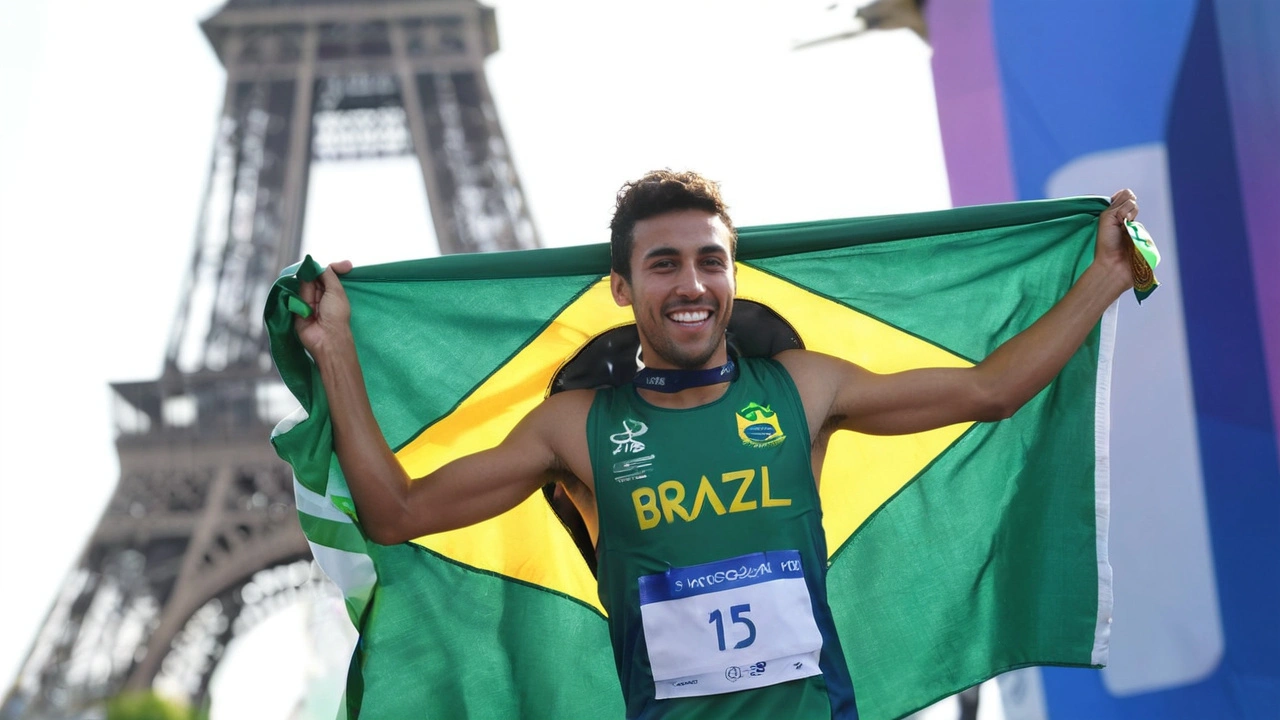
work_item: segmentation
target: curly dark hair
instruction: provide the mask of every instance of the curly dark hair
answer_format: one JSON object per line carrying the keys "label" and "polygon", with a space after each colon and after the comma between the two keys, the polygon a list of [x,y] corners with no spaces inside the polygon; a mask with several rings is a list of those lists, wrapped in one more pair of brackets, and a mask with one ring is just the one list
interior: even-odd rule
{"label": "curly dark hair", "polygon": [[675,172],[666,169],[648,172],[638,180],[625,183],[618,192],[615,212],[610,224],[611,268],[629,282],[631,270],[631,259],[634,237],[634,228],[637,222],[673,211],[693,209],[702,210],[718,216],[729,230],[731,255],[736,256],[737,232],[728,214],[728,209],[721,196],[718,184],[694,172]]}

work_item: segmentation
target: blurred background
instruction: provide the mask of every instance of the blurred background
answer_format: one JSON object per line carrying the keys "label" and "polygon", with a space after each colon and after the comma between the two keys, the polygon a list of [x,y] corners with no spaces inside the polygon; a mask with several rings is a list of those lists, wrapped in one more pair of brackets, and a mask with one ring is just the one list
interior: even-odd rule
{"label": "blurred background", "polygon": [[[1141,308],[1123,297],[1113,379],[1111,555],[1117,596],[1110,666],[1103,671],[1021,670],[982,687],[979,718],[1273,718],[1280,714],[1280,479],[1275,408],[1280,407],[1280,290],[1263,273],[1280,269],[1280,69],[1280,8],[1263,0],[1081,0],[1065,4],[990,0],[883,0],[874,3],[744,0],[444,2],[440,0],[137,0],[127,3],[0,0],[0,237],[7,266],[0,289],[0,477],[7,511],[0,525],[2,717],[103,717],[103,697],[142,691],[210,708],[213,718],[332,718],[353,639],[340,598],[313,569],[291,510],[291,483],[262,439],[290,408],[264,364],[258,319],[266,284],[301,252],[363,264],[460,251],[605,242],[616,187],[652,168],[694,169],[720,181],[739,226],[930,210],[960,205],[1135,189],[1164,257],[1161,290]],[[973,697],[926,711],[929,718],[973,717]]]}

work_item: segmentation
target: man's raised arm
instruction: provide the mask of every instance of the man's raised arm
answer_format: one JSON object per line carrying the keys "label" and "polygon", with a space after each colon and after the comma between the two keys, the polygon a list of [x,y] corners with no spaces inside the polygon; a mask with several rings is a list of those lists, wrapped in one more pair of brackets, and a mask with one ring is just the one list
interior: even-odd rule
{"label": "man's raised arm", "polygon": [[453,461],[425,478],[411,481],[386,442],[374,418],[350,327],[351,307],[337,275],[351,270],[350,261],[331,264],[316,281],[301,284],[301,298],[312,308],[311,316],[294,320],[298,336],[317,364],[328,399],[333,428],[334,448],[356,504],[365,533],[373,540],[387,545],[429,534],[459,528],[496,516],[523,501],[545,482],[545,473],[559,466],[554,446],[557,423],[547,421],[557,414],[544,404],[524,418],[498,447]]}
{"label": "man's raised arm", "polygon": [[1113,194],[1110,206],[1099,217],[1094,260],[1065,296],[1035,323],[1000,346],[973,368],[930,368],[880,375],[842,360],[813,353],[787,352],[779,356],[800,386],[813,433],[838,428],[873,434],[905,434],[919,432],[960,422],[997,420],[1009,417],[1047,385],[1059,373],[1108,308],[1121,294],[1133,286],[1129,241],[1124,223],[1137,217],[1138,207],[1135,195],[1127,189]]}

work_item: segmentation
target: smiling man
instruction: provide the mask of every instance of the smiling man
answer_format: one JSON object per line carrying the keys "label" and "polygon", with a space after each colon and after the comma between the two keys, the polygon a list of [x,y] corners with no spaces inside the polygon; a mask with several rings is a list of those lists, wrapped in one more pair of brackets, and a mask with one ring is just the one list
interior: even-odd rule
{"label": "smiling man", "polygon": [[838,430],[901,435],[967,421],[996,421],[1009,416],[1054,378],[1109,305],[1133,283],[1124,221],[1138,215],[1133,193],[1121,190],[1099,219],[1095,260],[1061,301],[1043,317],[972,368],[934,368],[879,375],[837,358],[801,350],[788,350],[770,358],[731,357],[725,337],[735,298],[735,231],[716,185],[695,174],[657,171],[622,187],[611,226],[613,298],[634,312],[643,365],[629,386],[556,393],[527,415],[499,445],[448,464],[423,479],[408,478],[374,422],[350,330],[350,308],[338,276],[351,266],[338,262],[301,292],[314,313],[296,321],[297,333],[320,367],[333,421],[335,448],[369,538],[387,545],[473,524],[511,509],[552,479],[561,482],[584,521],[597,555],[600,600],[609,613],[610,633],[629,718],[856,718],[853,688],[826,600],[826,550],[816,485],[828,440]]}

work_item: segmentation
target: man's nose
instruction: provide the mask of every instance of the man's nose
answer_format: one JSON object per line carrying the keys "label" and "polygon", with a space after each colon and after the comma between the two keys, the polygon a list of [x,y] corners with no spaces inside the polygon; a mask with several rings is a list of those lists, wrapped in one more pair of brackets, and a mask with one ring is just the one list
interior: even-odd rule
{"label": "man's nose", "polygon": [[677,287],[677,291],[680,296],[688,298],[694,297],[698,297],[705,293],[705,283],[701,274],[696,266],[689,266],[683,270],[680,275]]}

